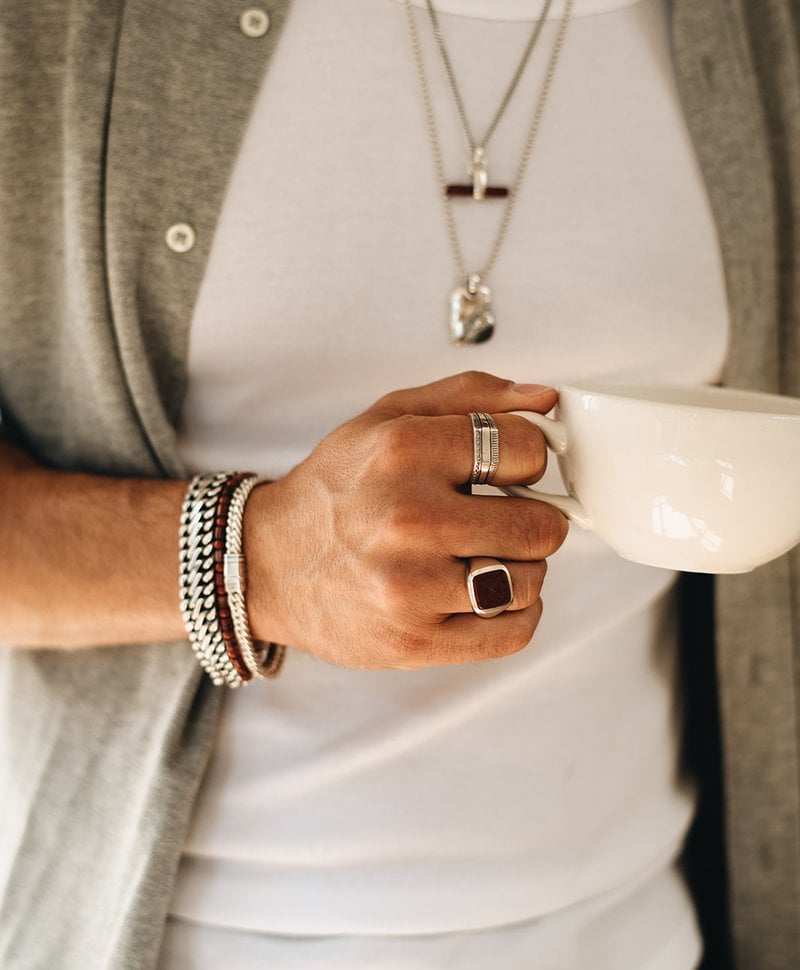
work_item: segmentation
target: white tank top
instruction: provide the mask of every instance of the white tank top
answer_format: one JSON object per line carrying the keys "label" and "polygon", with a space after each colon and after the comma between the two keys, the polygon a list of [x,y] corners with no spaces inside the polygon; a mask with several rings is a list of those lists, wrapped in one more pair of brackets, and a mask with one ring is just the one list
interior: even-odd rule
{"label": "white tank top", "polygon": [[[620,560],[589,533],[572,530],[544,583],[544,618],[528,650],[495,663],[415,672],[348,671],[291,651],[281,678],[227,696],[220,732],[180,869],[165,952],[174,966],[205,970],[220,947],[228,966],[446,968],[463,970],[661,968],[688,970],[697,960],[698,942],[689,900],[672,866],[692,814],[693,796],[678,780],[673,575]],[[508,238],[492,275],[498,329],[488,344],[460,349],[448,341],[447,298],[457,279],[449,250],[402,3],[397,0],[295,0],[236,163],[193,321],[182,449],[191,468],[246,468],[279,477],[305,456],[326,433],[388,391],[475,367],[522,381],[559,382],[585,378],[710,382],[718,379],[726,351],[727,318],[716,235],[675,90],[664,0],[578,0]],[[473,127],[485,128],[527,40],[530,20],[541,5],[520,0],[439,0],[436,6]],[[558,22],[556,1],[529,68],[487,151],[492,182],[512,182]],[[449,178],[464,179],[465,141],[423,9],[417,14]],[[484,262],[503,204],[465,202],[456,213],[468,264]]]}

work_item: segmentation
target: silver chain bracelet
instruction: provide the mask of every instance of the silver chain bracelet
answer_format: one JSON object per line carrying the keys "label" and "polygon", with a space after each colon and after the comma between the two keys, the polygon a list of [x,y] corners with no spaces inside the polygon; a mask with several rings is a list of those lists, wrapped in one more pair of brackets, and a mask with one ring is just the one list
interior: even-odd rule
{"label": "silver chain bracelet", "polygon": [[217,616],[214,580],[213,534],[215,524],[217,501],[225,483],[230,477],[230,473],[197,475],[189,485],[182,508],[180,524],[180,589],[182,614],[192,648],[200,664],[216,686],[238,687],[243,681],[230,660]]}
{"label": "silver chain bracelet", "polygon": [[225,539],[224,579],[236,638],[244,661],[250,671],[258,677],[271,678],[277,676],[284,660],[286,649],[283,645],[260,642],[253,643],[245,603],[246,581],[245,558],[243,554],[243,518],[245,505],[253,489],[258,485],[264,483],[266,479],[253,476],[244,480],[236,489],[230,501]]}

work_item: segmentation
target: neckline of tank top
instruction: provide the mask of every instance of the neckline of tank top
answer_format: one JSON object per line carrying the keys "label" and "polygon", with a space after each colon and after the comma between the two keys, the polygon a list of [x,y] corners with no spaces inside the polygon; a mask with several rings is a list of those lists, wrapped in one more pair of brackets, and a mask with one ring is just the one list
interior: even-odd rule
{"label": "neckline of tank top", "polygon": [[[529,0],[433,0],[436,12],[445,15],[454,15],[479,19],[503,21],[533,21],[541,7],[541,3],[534,4]],[[575,0],[571,19],[615,12],[638,5],[647,0]],[[563,14],[565,0],[554,0],[548,14],[548,20],[560,19]],[[416,7],[424,7],[427,0],[411,0]]]}

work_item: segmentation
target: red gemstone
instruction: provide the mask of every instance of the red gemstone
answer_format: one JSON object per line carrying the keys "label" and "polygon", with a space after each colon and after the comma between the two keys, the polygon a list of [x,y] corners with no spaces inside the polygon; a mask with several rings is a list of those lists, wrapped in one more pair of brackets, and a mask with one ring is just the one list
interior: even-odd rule
{"label": "red gemstone", "polygon": [[490,610],[509,605],[512,597],[509,578],[505,570],[499,567],[488,571],[477,574],[471,579],[476,603],[481,610]]}

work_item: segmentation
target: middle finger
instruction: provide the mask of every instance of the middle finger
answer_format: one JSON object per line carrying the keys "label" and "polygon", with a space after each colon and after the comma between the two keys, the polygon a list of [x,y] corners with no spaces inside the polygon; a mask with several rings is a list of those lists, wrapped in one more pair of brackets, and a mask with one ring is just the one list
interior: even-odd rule
{"label": "middle finger", "polygon": [[568,532],[568,522],[561,512],[543,502],[524,498],[515,498],[486,495],[456,495],[439,523],[439,539],[451,555],[465,559],[482,556],[521,561],[535,561],[547,558],[560,548]]}
{"label": "middle finger", "polygon": [[[472,419],[467,415],[454,415],[434,417],[406,416],[382,424],[384,437],[380,444],[381,454],[388,456],[402,474],[407,475],[410,467],[417,478],[420,474],[433,476],[452,485],[464,485],[472,475],[475,457]],[[498,429],[499,443],[499,463],[491,483],[498,485],[531,484],[541,479],[547,464],[547,448],[541,431],[519,414],[505,413],[493,416]]]}

